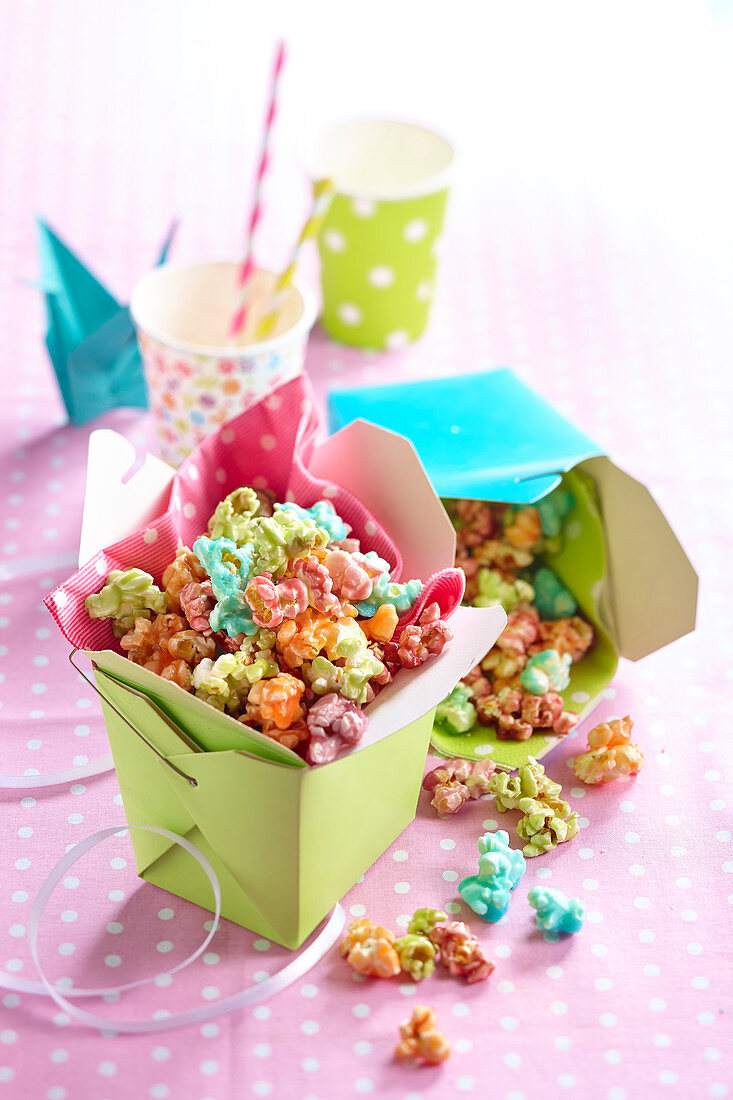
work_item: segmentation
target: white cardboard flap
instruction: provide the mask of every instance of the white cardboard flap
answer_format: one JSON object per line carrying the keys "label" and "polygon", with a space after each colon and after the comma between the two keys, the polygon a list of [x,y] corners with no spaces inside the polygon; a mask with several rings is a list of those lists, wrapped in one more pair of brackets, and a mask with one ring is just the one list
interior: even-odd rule
{"label": "white cardboard flap", "polygon": [[110,429],[100,429],[90,433],[86,483],[79,551],[79,566],[83,565],[96,553],[133,533],[166,510],[170,485],[175,471],[155,456],[147,454],[137,471],[126,477],[137,459],[135,448],[125,437]]}
{"label": "white cardboard flap", "polygon": [[449,624],[455,636],[436,659],[432,657],[415,670],[401,670],[392,682],[382,690],[372,704],[366,707],[369,723],[363,739],[352,751],[358,751],[375,743],[425,714],[447,696],[459,680],[477,664],[494,644],[506,625],[507,617],[502,607],[478,608],[459,606],[450,618]]}
{"label": "white cardboard flap", "polygon": [[696,573],[660,508],[647,488],[614,465],[606,456],[589,459],[578,467],[593,478],[598,492],[607,542],[608,563],[616,647],[620,655],[635,661],[693,630],[695,626],[698,582]]}
{"label": "white cardboard flap", "polygon": [[431,484],[413,445],[404,437],[363,420],[356,420],[316,446],[308,465],[314,475],[336,481],[355,495],[376,517],[400,549],[403,557],[402,579],[419,578],[426,580],[435,572],[454,565],[456,540],[453,526]]}

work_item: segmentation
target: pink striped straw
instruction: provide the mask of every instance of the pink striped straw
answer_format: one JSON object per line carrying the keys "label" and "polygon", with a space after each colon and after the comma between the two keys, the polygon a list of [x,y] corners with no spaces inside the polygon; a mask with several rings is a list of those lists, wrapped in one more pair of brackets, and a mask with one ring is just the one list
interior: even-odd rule
{"label": "pink striped straw", "polygon": [[238,283],[242,296],[240,305],[232,319],[229,332],[230,337],[236,337],[241,331],[246,318],[247,309],[244,294],[246,284],[254,269],[253,249],[256,230],[261,217],[261,193],[263,180],[268,166],[272,127],[277,111],[278,102],[277,97],[279,80],[285,61],[286,47],[284,39],[279,39],[276,45],[270,83],[267,108],[264,120],[260,157],[254,183],[254,192],[249,222],[245,257],[239,270]]}

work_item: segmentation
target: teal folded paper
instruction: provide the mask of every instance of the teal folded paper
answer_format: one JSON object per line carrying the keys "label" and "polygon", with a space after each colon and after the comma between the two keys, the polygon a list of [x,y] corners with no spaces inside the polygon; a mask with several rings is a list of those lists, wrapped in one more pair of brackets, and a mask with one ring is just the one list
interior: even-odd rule
{"label": "teal folded paper", "polygon": [[[43,220],[37,219],[41,274],[40,285],[46,300],[47,324],[46,343],[69,419],[79,426],[112,408],[123,406],[147,408],[147,392],[133,324],[127,307],[120,304],[77,256],[60,239]],[[176,228],[174,222],[160,252],[158,263],[165,262]]]}

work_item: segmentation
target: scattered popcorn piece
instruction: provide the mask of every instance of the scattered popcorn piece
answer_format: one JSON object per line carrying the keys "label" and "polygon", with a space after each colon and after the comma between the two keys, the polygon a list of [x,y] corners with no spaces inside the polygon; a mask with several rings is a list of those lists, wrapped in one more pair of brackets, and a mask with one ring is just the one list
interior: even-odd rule
{"label": "scattered popcorn piece", "polygon": [[357,971],[369,976],[388,978],[400,973],[401,965],[399,956],[394,946],[395,937],[393,933],[384,927],[374,925],[372,921],[366,918],[359,918],[349,924],[347,934],[340,946],[340,952],[350,966]]}
{"label": "scattered popcorn piece", "polygon": [[487,922],[496,922],[507,912],[512,892],[525,873],[526,865],[523,854],[510,848],[507,831],[500,830],[495,833],[487,833],[478,841],[479,857],[479,869],[477,874],[463,879],[457,889],[465,903]]}
{"label": "scattered popcorn piece", "polygon": [[451,1050],[450,1044],[444,1034],[437,1030],[437,1022],[434,1010],[430,1006],[419,1005],[414,1008],[410,1020],[400,1026],[401,1039],[394,1051],[395,1058],[400,1061],[413,1061],[431,1065],[441,1064],[450,1056]]}
{"label": "scattered popcorn piece", "polygon": [[581,781],[589,785],[609,783],[623,776],[635,776],[643,767],[645,760],[638,744],[631,742],[631,733],[634,723],[630,715],[623,718],[601,723],[592,729],[588,735],[588,751],[576,757],[573,765],[575,774]]}
{"label": "scattered popcorn piece", "polygon": [[578,932],[583,926],[585,906],[583,901],[576,898],[570,899],[561,891],[540,886],[530,888],[527,897],[528,902],[536,911],[536,922],[539,929],[550,932],[573,933]]}

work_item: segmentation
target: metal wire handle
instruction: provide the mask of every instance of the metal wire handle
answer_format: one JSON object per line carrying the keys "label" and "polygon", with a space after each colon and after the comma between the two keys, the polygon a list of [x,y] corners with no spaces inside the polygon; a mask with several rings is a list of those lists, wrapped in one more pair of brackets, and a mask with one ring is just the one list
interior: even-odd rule
{"label": "metal wire handle", "polygon": [[[69,662],[75,670],[98,695],[106,705],[110,707],[147,747],[168,767],[191,786],[195,788],[198,786],[198,781],[184,772],[174,764],[151,743],[129,720],[99,689],[95,683],[87,676],[73,660],[74,656],[79,650],[76,646],[69,655]],[[167,724],[171,725],[170,721],[148,697],[135,689],[125,685],[125,689],[144,700]],[[92,660],[92,667],[97,669]]]}

